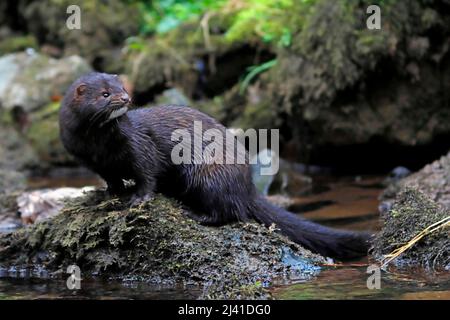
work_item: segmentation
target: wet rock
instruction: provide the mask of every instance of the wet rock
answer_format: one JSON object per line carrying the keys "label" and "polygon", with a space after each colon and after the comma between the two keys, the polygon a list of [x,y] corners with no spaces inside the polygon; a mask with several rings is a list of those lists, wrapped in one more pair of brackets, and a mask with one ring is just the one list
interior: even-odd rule
{"label": "wet rock", "polygon": [[448,210],[450,210],[450,152],[448,154],[426,166],[421,170],[405,178],[393,183],[386,188],[380,197],[383,203],[388,203],[392,202],[396,195],[406,188],[408,187],[416,189],[422,192],[432,200],[438,203]]}
{"label": "wet rock", "polygon": [[[310,190],[312,186],[312,178],[306,175],[307,166],[297,163],[290,162],[280,158],[274,152],[269,149],[265,149],[261,151],[251,159],[252,167],[252,176],[255,184],[259,191],[265,195],[272,194],[283,195],[293,197],[301,195]],[[267,171],[265,174],[263,170]]]}
{"label": "wet rock", "polygon": [[383,184],[387,186],[388,186],[393,183],[395,183],[404,178],[408,176],[412,173],[409,169],[405,167],[400,166],[395,168],[391,171],[386,179],[384,179]]}
{"label": "wet rock", "polygon": [[77,198],[83,195],[88,191],[92,191],[93,187],[86,187],[81,189],[75,188],[64,188],[52,189],[36,190],[22,193],[17,199],[18,213],[20,214],[20,218],[23,224],[29,224],[51,218],[58,214],[64,206],[65,201],[69,199]]}
{"label": "wet rock", "polygon": [[269,190],[270,194],[281,194],[286,195],[292,197],[300,196],[311,190],[312,186],[313,180],[310,176],[306,175],[305,172],[307,167],[300,164],[291,162],[281,159],[280,158],[279,165],[279,170],[275,176]]}
{"label": "wet rock", "polygon": [[32,51],[6,55],[0,58],[0,100],[1,108],[10,112],[14,109],[18,109],[26,114],[50,103],[52,100],[61,98],[70,84],[81,75],[90,71],[91,69],[83,59],[77,56],[72,56],[62,59],[54,59]]}
{"label": "wet rock", "polygon": [[[202,226],[187,218],[182,207],[174,201],[158,195],[153,201],[147,202],[136,208],[130,208],[124,203],[117,199],[106,200],[103,192],[94,192],[70,202],[59,215],[8,235],[0,236],[0,264],[4,266],[22,266],[43,265],[54,275],[64,272],[68,265],[76,264],[81,268],[83,275],[98,274],[125,279],[144,280],[159,283],[195,283],[203,285],[205,289],[202,296],[206,298],[243,298],[268,297],[264,287],[275,277],[293,275],[306,279],[318,272],[316,265],[325,261],[322,257],[313,254],[267,228],[253,223],[240,223],[219,227],[210,227]],[[283,262],[288,252],[290,264]],[[293,267],[293,256],[298,263]]]}
{"label": "wet rock", "polygon": [[[450,152],[434,162],[426,166],[421,170],[402,179],[396,180],[387,187],[380,196],[381,202],[379,209],[385,221],[384,227],[374,242],[374,255],[379,259],[410,240],[427,227],[450,215]],[[448,268],[450,263],[450,244],[449,231],[448,227],[436,233],[426,236],[397,259],[396,264],[405,264],[422,265],[433,268]]]}
{"label": "wet rock", "polygon": [[[450,210],[435,202],[422,192],[412,188],[408,188],[398,194],[389,211],[383,215],[384,225],[381,231],[376,237],[373,244],[373,254],[376,259],[382,260],[384,256],[390,253],[401,246],[407,243],[426,228],[436,223],[450,215]],[[402,254],[392,262],[398,266],[422,266],[433,269],[447,269],[450,265],[450,234],[448,226],[425,236]]]}
{"label": "wet rock", "polygon": [[12,231],[21,225],[20,221],[17,215],[17,208],[16,197],[24,191],[26,187],[26,180],[25,175],[21,173],[16,171],[0,169],[0,233]]}

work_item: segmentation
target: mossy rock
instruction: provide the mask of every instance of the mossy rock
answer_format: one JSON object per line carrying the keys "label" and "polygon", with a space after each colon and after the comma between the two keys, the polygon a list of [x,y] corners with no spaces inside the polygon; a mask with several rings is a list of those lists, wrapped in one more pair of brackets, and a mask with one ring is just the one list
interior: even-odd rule
{"label": "mossy rock", "polygon": [[413,188],[419,190],[432,200],[438,203],[449,211],[450,209],[450,151],[448,154],[443,156],[439,159],[430,164],[426,165],[423,169],[405,178],[390,184],[383,192],[380,199],[388,203],[394,199],[397,195],[407,188]]}
{"label": "mossy rock", "polygon": [[177,87],[182,88],[189,98],[211,98],[224,92],[238,82],[240,77],[244,75],[247,67],[260,63],[267,53],[268,47],[260,41],[249,42],[244,40],[228,41],[223,34],[229,26],[232,13],[224,13],[220,12],[209,16],[207,34],[199,18],[185,22],[178,27],[166,33],[146,38],[137,37],[130,39],[125,49],[126,71],[132,82],[137,93],[149,95],[158,93],[169,87]]}
{"label": "mossy rock", "polygon": [[[280,47],[277,51],[278,64],[269,71],[271,86],[268,93],[272,107],[289,116],[285,123],[295,134],[298,123],[302,123],[303,132],[308,132],[312,151],[332,145],[337,146],[366,143],[376,139],[386,143],[412,146],[431,143],[437,136],[450,132],[450,110],[442,106],[447,103],[435,97],[444,96],[449,87],[441,82],[434,71],[441,68],[447,72],[449,57],[445,39],[450,34],[449,17],[442,14],[437,1],[377,1],[382,13],[381,30],[369,30],[366,25],[368,5],[375,3],[368,1],[348,1],[316,0],[300,24],[287,24],[293,28],[292,46]],[[286,17],[293,16],[303,17],[300,1]],[[302,137],[297,132],[292,140],[300,142]],[[431,34],[440,34],[438,41]]]}
{"label": "mossy rock", "polygon": [[[373,253],[374,257],[380,260],[386,255],[408,242],[426,228],[443,219],[450,216],[450,211],[444,208],[419,191],[411,188],[408,188],[398,195],[391,209],[384,217],[384,224],[383,228],[374,241],[374,246]],[[444,269],[448,270],[450,267],[450,230],[448,226],[426,236],[419,241],[393,261],[398,266],[422,266],[434,269]]]}
{"label": "mossy rock", "polygon": [[235,120],[232,124],[233,127],[240,128],[244,129],[244,130],[252,128],[257,129],[268,129],[276,127],[276,120],[277,118],[276,111],[271,108],[268,101],[263,101],[257,104],[249,104],[245,106],[242,115]]}
{"label": "mossy rock", "polygon": [[13,111],[13,109],[19,109],[26,113],[34,111],[48,104],[55,99],[61,98],[67,89],[73,81],[82,75],[92,70],[85,60],[78,56],[71,56],[60,59],[54,59],[42,54],[21,52],[0,57],[0,108],[3,110]]}
{"label": "mossy rock", "polygon": [[35,167],[39,165],[36,153],[27,141],[26,138],[15,129],[13,125],[5,119],[9,117],[4,116],[0,122],[0,168],[6,170],[21,171]]}
{"label": "mossy rock", "polygon": [[68,266],[74,264],[79,266],[84,277],[94,274],[117,278],[151,281],[158,283],[193,283],[205,286],[204,298],[267,298],[267,293],[261,284],[275,278],[294,274],[302,278],[308,278],[318,271],[318,264],[324,262],[323,258],[313,254],[267,228],[251,223],[238,223],[221,227],[208,227],[200,225],[185,216],[183,207],[173,200],[158,196],[153,200],[131,209],[118,199],[106,199],[104,192],[96,191],[68,203],[61,213],[51,220],[41,222],[12,234],[0,236],[0,264],[5,267],[14,266],[43,266],[54,275],[65,271]]}
{"label": "mossy rock", "polygon": [[31,123],[25,134],[27,139],[41,161],[46,164],[49,165],[65,164],[73,162],[73,158],[69,155],[62,144],[59,134],[59,114],[60,102],[54,102],[31,114],[30,119]]}
{"label": "mossy rock", "polygon": [[47,0],[28,3],[21,8],[21,13],[26,20],[29,31],[37,37],[40,44],[50,44],[64,49],[66,55],[76,54],[82,56],[98,69],[112,72],[111,68],[120,69],[117,65],[118,61],[115,57],[114,48],[121,47],[126,38],[135,35],[139,32],[140,18],[136,3],[125,3],[119,0],[99,1],[91,1],[85,0],[75,2],[81,11],[81,28],[72,30],[66,27],[66,21],[69,16],[66,12],[67,8],[75,3],[69,0]]}
{"label": "mossy rock", "polygon": [[[159,93],[156,91],[166,88],[168,83],[176,83],[185,84],[184,88],[189,88],[188,82],[196,83],[196,75],[192,67],[193,62],[174,48],[163,39],[154,39],[142,45],[142,48],[129,52],[126,58],[126,73],[129,74],[131,82],[133,83],[133,91],[137,94],[148,92]],[[184,79],[190,79],[186,83]]]}

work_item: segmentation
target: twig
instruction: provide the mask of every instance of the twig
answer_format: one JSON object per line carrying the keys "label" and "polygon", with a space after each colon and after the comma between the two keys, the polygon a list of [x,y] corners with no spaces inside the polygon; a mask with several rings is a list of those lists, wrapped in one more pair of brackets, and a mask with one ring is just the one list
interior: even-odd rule
{"label": "twig", "polygon": [[382,264],[382,268],[384,267],[399,256],[404,252],[409,249],[416,243],[422,239],[425,236],[445,227],[450,225],[450,216],[449,216],[429,226],[416,235],[416,236],[399,248],[395,249],[394,251],[389,254],[385,255]]}

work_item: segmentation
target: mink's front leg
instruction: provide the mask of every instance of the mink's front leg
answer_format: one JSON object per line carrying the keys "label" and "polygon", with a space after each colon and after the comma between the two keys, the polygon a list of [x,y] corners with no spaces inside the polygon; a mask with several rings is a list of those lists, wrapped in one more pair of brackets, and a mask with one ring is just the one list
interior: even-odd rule
{"label": "mink's front leg", "polygon": [[133,131],[135,135],[131,138],[136,142],[132,144],[133,152],[132,171],[134,172],[133,177],[136,184],[134,188],[135,191],[130,201],[131,206],[136,206],[143,202],[153,199],[157,183],[157,178],[162,169],[161,156],[155,143],[152,139],[152,134],[147,134],[137,133]]}
{"label": "mink's front leg", "polygon": [[130,205],[132,206],[136,206],[146,201],[152,200],[154,199],[155,187],[156,183],[153,178],[152,180],[148,181],[136,181],[136,185],[135,188],[136,190],[130,200]]}

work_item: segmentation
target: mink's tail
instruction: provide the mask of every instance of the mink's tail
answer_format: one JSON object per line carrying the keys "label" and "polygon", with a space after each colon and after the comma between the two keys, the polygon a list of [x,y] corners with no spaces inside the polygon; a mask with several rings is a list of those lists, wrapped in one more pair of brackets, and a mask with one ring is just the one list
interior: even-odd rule
{"label": "mink's tail", "polygon": [[333,229],[321,225],[304,219],[290,212],[269,203],[263,196],[259,196],[251,210],[252,217],[257,221],[267,226],[274,224],[281,230],[281,233],[285,235],[293,241],[308,249],[321,255],[343,260],[361,257],[366,255],[369,248],[369,243],[370,235],[366,233],[355,232]]}

